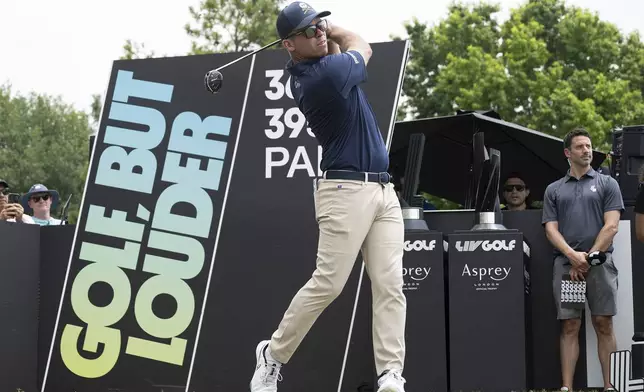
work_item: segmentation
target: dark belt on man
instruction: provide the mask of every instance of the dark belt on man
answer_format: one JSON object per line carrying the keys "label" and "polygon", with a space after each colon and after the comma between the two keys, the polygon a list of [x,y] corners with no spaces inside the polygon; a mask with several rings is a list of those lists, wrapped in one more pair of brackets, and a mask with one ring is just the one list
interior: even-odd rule
{"label": "dark belt on man", "polygon": [[352,180],[368,182],[372,182],[382,184],[387,184],[392,181],[392,177],[389,173],[385,172],[378,173],[364,172],[345,171],[339,170],[330,170],[325,172],[324,173],[323,178],[333,180]]}

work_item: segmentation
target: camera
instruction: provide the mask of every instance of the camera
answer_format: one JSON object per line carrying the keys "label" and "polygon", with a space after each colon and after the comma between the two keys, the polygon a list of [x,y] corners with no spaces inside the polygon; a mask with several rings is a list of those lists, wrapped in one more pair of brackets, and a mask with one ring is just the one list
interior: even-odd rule
{"label": "camera", "polygon": [[8,203],[11,204],[20,204],[20,196],[22,195],[15,193],[10,193],[8,196]]}

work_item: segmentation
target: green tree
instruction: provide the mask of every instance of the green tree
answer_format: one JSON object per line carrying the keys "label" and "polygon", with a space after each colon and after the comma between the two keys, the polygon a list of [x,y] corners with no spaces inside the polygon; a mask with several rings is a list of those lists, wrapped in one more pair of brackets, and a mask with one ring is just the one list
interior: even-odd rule
{"label": "green tree", "polygon": [[[202,54],[222,52],[237,52],[256,49],[277,39],[275,28],[275,22],[281,6],[286,0],[202,0],[198,7],[189,6],[189,10],[192,20],[184,25],[184,31],[192,38],[191,49],[187,54]],[[123,46],[123,53],[120,58],[126,60],[150,58],[159,56],[155,51],[146,48],[145,44],[128,39]],[[101,96],[93,96],[94,102],[101,100]],[[98,116],[94,119],[98,123]]]}
{"label": "green tree", "polygon": [[501,8],[496,4],[481,3],[473,5],[454,4],[449,7],[447,17],[431,28],[415,19],[404,25],[412,45],[403,88],[402,112],[416,118],[452,115],[458,110],[495,110],[506,120],[561,138],[575,126],[582,126],[589,130],[597,148],[607,151],[612,129],[622,126],[644,123],[644,46],[638,32],[623,37],[616,26],[600,19],[598,15],[583,9],[566,5],[563,0],[528,0],[510,12],[510,18],[501,25],[494,18]]}
{"label": "green tree", "polygon": [[189,10],[195,25],[188,23],[184,26],[186,33],[193,38],[192,47],[190,54],[198,54],[222,52],[236,52],[255,49],[276,40],[275,22],[283,0],[201,0],[198,9],[191,6]]}
{"label": "green tree", "polygon": [[[62,102],[60,98],[32,93],[25,96],[13,94],[10,85],[0,86],[0,160],[1,176],[10,182],[14,192],[26,193],[33,184],[40,183],[45,184],[48,188],[58,190],[63,203],[69,195],[73,195],[70,211],[70,222],[75,222],[81,200],[89,160],[88,149],[88,139],[91,132],[88,115]],[[62,212],[59,207],[55,214]]]}
{"label": "green tree", "polygon": [[139,43],[128,38],[123,46],[123,55],[119,58],[126,60],[146,58],[151,58],[156,56],[155,52],[146,48],[144,43]]}
{"label": "green tree", "polygon": [[92,94],[92,101],[90,105],[90,112],[89,114],[93,131],[97,132],[99,125],[102,107],[102,98],[100,94]]}

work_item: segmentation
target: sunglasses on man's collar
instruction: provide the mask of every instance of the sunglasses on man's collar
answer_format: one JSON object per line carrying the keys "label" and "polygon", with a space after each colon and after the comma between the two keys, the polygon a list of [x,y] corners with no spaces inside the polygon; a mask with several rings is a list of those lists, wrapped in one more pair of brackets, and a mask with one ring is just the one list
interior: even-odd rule
{"label": "sunglasses on man's collar", "polygon": [[288,35],[285,39],[291,38],[291,37],[299,35],[304,35],[308,39],[314,38],[317,34],[318,29],[324,33],[327,29],[327,20],[320,20],[318,23],[310,25],[302,29],[296,31]]}

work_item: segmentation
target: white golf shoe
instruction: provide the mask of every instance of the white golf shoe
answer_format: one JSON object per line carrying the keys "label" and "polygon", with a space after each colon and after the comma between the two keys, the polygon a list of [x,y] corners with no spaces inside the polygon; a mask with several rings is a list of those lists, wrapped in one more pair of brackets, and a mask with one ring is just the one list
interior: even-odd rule
{"label": "white golf shoe", "polygon": [[256,348],[256,367],[250,383],[250,392],[277,392],[277,382],[282,380],[282,376],[280,375],[280,371],[282,364],[271,357],[268,348],[270,341],[266,340],[259,343]]}
{"label": "white golf shoe", "polygon": [[404,384],[406,381],[402,376],[400,371],[396,370],[391,370],[386,372],[378,379],[378,385],[379,387],[377,392],[404,392]]}

